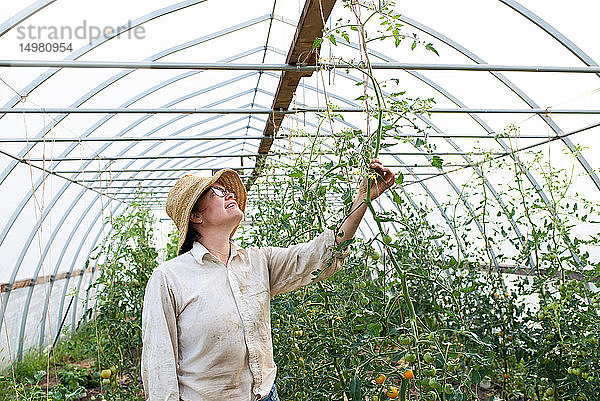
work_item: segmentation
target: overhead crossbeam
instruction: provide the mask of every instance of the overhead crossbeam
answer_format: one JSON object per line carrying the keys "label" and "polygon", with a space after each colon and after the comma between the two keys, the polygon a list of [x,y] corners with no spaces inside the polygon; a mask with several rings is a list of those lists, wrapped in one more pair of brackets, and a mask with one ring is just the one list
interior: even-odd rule
{"label": "overhead crossbeam", "polygon": [[[160,62],[143,61],[133,62],[61,60],[0,60],[0,67],[5,68],[15,67],[20,68],[28,67],[37,68],[74,68],[95,69],[100,68],[133,69],[186,70],[221,71],[270,71],[311,72],[341,68],[363,68],[366,66],[359,64],[341,63],[321,63],[314,65],[307,65],[301,61],[294,64],[263,64],[241,63],[194,63]],[[390,63],[371,63],[371,70],[418,70],[441,71],[528,72],[561,73],[600,73],[600,66],[560,66],[526,65],[478,64],[444,64],[388,62]]]}
{"label": "overhead crossbeam", "polygon": [[[224,158],[249,157],[256,157],[262,155],[258,153],[246,153],[244,154],[191,154],[187,155],[183,154],[171,155],[132,155],[128,156],[124,155],[106,156],[59,157],[31,158],[25,159],[31,162],[39,162],[48,161],[73,162],[99,160],[101,161],[124,160],[143,160],[166,159],[187,159]],[[477,156],[504,156],[510,154],[506,152],[436,152],[432,153],[422,152],[380,152],[380,156],[390,156],[394,155],[413,156],[462,156],[466,154]],[[265,156],[277,156],[302,155],[306,152],[282,152],[278,153],[262,154]],[[336,152],[320,152],[319,155],[332,155]]]}
{"label": "overhead crossbeam", "polygon": [[[256,114],[269,115],[267,126],[261,145],[265,151],[268,142],[272,143],[276,131],[275,127],[279,128],[284,116],[288,114],[333,112],[340,113],[363,113],[368,110],[361,108],[342,108],[328,109],[316,107],[303,107],[287,109],[288,105],[276,105],[271,109],[233,108],[223,109],[209,108],[75,108],[71,107],[61,108],[0,108],[0,114],[215,114],[219,115],[226,114]],[[521,109],[501,108],[432,108],[423,111],[429,113],[460,114],[539,114],[543,115],[550,114],[589,114],[600,115],[600,109],[564,109],[542,108]],[[398,112],[401,110],[382,109],[382,112]]]}
{"label": "overhead crossbeam", "polygon": [[[241,140],[264,139],[266,136],[255,136],[197,136],[191,137],[187,136],[181,137],[176,136],[166,137],[161,136],[159,137],[55,137],[33,138],[0,138],[0,143],[55,143],[74,142],[148,142],[155,141],[159,142],[170,141],[220,141]],[[488,134],[394,134],[393,137],[397,139],[430,138],[436,138],[487,139],[494,140],[497,138]],[[518,134],[512,135],[501,133],[498,137],[503,138],[528,139],[548,139],[549,134]],[[306,138],[311,138],[314,136],[299,134],[292,134],[273,137],[275,139]],[[342,135],[319,134],[319,138],[346,138]],[[560,136],[553,134],[549,137]]]}

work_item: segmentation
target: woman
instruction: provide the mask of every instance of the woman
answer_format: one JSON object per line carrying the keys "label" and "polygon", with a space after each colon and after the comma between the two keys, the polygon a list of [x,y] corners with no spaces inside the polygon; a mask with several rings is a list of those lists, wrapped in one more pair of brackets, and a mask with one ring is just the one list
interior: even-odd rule
{"label": "woman", "polygon": [[[155,269],[146,287],[142,320],[142,376],[146,398],[152,401],[237,400],[241,401],[278,400],[275,387],[276,367],[273,360],[270,320],[270,299],[278,294],[295,290],[314,281],[313,271],[321,270],[317,280],[323,280],[340,269],[349,251],[333,252],[337,245],[353,237],[366,210],[367,179],[362,181],[348,216],[341,227],[342,238],[328,229],[309,242],[284,248],[269,247],[242,249],[230,240],[242,220],[246,204],[246,191],[236,171],[226,169],[218,171],[212,178],[185,175],[172,188],[167,199],[166,210],[179,230],[179,256],[164,263]],[[374,158],[369,166],[378,174],[369,192],[373,200],[394,184],[395,175]]]}

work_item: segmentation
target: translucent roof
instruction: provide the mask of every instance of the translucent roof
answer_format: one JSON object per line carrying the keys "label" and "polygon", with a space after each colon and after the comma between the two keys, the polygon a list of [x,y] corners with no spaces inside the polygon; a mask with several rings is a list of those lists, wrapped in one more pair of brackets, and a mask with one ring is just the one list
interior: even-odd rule
{"label": "translucent roof", "polygon": [[[5,209],[0,218],[2,305],[8,336],[0,336],[0,358],[6,358],[8,341],[25,349],[38,343],[43,304],[62,305],[69,288],[78,287],[81,293],[71,321],[77,321],[86,299],[82,274],[71,279],[73,273],[82,269],[91,252],[106,235],[105,216],[121,213],[137,191],[152,191],[157,215],[166,220],[163,203],[174,180],[189,172],[208,176],[213,169],[236,168],[246,180],[252,173],[274,101],[306,2],[265,0],[228,2],[201,0],[176,3],[161,0],[85,2],[70,0],[5,3],[0,18],[0,195]],[[501,188],[511,184],[505,171],[479,163],[487,153],[498,158],[516,148],[523,162],[533,161],[527,150],[542,152],[553,166],[574,170],[570,194],[595,202],[599,200],[598,160],[593,156],[600,136],[599,26],[596,20],[600,7],[596,1],[460,1],[400,2],[395,6],[405,39],[396,47],[393,40],[368,43],[378,80],[389,82],[386,93],[403,92],[406,98],[434,99],[430,112],[416,116],[413,127],[400,132],[414,138],[426,134],[434,153],[411,141],[397,141],[380,154],[382,162],[405,175],[402,189],[412,202],[432,208],[428,217],[433,224],[447,226],[449,218],[443,205],[454,205],[468,215],[482,199],[475,189],[467,200],[460,189],[480,173],[498,204],[511,201],[501,196]],[[282,123],[269,153],[283,152],[289,160],[309,142],[304,136],[316,133],[324,107],[340,108],[342,117],[322,126],[321,134],[335,134],[347,129],[373,130],[374,118],[361,113],[364,75],[354,69],[331,66],[342,61],[359,60],[356,35],[346,40],[334,32],[336,45],[326,39],[320,49],[319,62],[330,66],[307,73],[291,91],[295,94]],[[352,17],[339,1],[325,24],[326,29]],[[526,171],[530,185],[541,187],[544,179],[540,171]],[[43,277],[66,276],[55,283],[49,302]],[[597,233],[593,225],[578,225],[577,231]],[[431,164],[433,154],[443,159],[443,169]],[[511,253],[510,245],[498,245],[496,253]],[[416,35],[421,43],[412,51],[412,34]],[[149,63],[172,63],[160,68],[147,68]],[[57,330],[58,322],[52,321],[46,330]],[[426,50],[428,42],[436,51]]]}

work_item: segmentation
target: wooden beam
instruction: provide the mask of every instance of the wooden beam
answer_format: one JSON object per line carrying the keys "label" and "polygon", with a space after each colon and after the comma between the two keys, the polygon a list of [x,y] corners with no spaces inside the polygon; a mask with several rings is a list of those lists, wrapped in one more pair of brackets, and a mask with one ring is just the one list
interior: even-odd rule
{"label": "wooden beam", "polygon": [[[295,35],[286,59],[286,63],[292,65],[302,64],[313,65],[317,63],[319,48],[313,49],[314,40],[321,37],[324,26],[330,15],[336,0],[306,0],[297,28]],[[260,143],[253,172],[246,182],[246,188],[249,189],[259,175],[264,166],[266,158],[285,115],[281,114],[270,114],[263,132],[264,137]],[[313,72],[282,71],[272,106],[272,110],[288,110],[301,78],[311,76]]]}
{"label": "wooden beam", "polygon": [[0,283],[0,293],[8,292],[22,288],[29,287],[35,285],[44,284],[50,282],[62,280],[71,277],[76,277],[86,273],[87,272],[92,270],[92,266],[87,268],[75,270],[69,274],[69,272],[64,272],[59,274],[55,276],[50,275],[46,276],[40,276],[36,279],[24,279],[15,281],[11,286],[7,283]]}

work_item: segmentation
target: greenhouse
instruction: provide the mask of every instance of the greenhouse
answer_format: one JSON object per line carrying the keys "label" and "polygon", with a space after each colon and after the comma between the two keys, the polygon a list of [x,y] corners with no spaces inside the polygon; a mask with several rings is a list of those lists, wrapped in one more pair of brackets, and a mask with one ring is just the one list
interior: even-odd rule
{"label": "greenhouse", "polygon": [[0,253],[0,400],[387,400],[600,401],[600,163],[592,153],[600,148],[600,23],[600,2],[511,0],[404,2],[390,0],[120,1],[31,0],[3,3],[0,22]]}

